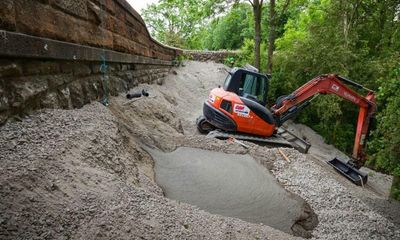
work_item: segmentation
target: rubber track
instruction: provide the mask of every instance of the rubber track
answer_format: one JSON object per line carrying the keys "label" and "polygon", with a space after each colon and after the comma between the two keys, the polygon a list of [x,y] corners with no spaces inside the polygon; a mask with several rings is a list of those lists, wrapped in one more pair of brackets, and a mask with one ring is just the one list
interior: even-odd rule
{"label": "rubber track", "polygon": [[223,139],[234,138],[240,140],[244,140],[248,141],[265,143],[287,147],[292,147],[303,153],[307,153],[308,149],[311,145],[283,128],[279,128],[278,133],[266,138],[264,137],[260,137],[252,135],[225,132],[220,130],[215,130],[208,133],[207,137],[214,138]]}

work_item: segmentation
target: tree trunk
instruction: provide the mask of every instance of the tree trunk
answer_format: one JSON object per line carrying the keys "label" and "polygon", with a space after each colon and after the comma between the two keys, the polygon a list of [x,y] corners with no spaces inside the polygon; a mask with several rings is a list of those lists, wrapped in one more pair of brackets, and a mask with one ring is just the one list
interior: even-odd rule
{"label": "tree trunk", "polygon": [[254,0],[253,3],[254,23],[255,32],[254,39],[254,64],[256,68],[260,70],[260,54],[261,34],[261,23],[262,5],[262,1]]}
{"label": "tree trunk", "polygon": [[267,70],[270,74],[272,73],[273,65],[273,53],[275,46],[275,41],[276,35],[275,30],[276,26],[276,22],[275,17],[276,19],[275,4],[275,0],[270,0],[270,7],[269,18],[270,16],[269,23],[269,33],[268,52]]}

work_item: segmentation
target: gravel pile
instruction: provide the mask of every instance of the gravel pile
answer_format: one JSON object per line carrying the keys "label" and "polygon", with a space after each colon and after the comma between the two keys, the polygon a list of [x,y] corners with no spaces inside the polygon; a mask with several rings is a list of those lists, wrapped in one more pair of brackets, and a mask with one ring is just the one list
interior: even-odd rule
{"label": "gravel pile", "polygon": [[319,225],[314,229],[313,233],[314,239],[400,239],[400,230],[392,223],[372,209],[358,198],[348,189],[333,178],[319,165],[314,162],[309,155],[302,154],[292,149],[283,149],[291,160],[291,164],[279,157],[274,163],[274,167],[273,172],[279,181],[289,190],[296,193],[307,201],[318,215],[319,221]]}
{"label": "gravel pile", "polygon": [[161,189],[154,183],[152,173],[152,162],[149,156],[141,149],[136,140],[129,135],[123,125],[108,109],[97,102],[78,110],[43,110],[21,121],[8,123],[1,128],[0,141],[0,239],[7,239],[187,239],[287,239],[292,237],[267,226],[252,224],[236,219],[214,215],[200,210],[195,207],[170,200],[163,197]]}

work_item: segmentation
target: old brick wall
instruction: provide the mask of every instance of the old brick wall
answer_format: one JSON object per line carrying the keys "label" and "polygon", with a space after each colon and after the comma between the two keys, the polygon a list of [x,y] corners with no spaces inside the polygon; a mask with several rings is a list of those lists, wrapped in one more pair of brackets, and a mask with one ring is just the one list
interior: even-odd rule
{"label": "old brick wall", "polygon": [[103,47],[127,53],[166,60],[172,60],[176,54],[176,50],[162,45],[150,37],[144,22],[137,12],[124,0],[0,0],[0,29],[19,32],[35,36],[44,37],[67,42],[98,47]]}
{"label": "old brick wall", "polygon": [[[10,116],[19,115],[34,109],[49,107],[73,108],[82,106],[91,101],[101,99],[104,95],[104,87],[108,87],[111,95],[115,95],[141,83],[152,83],[163,78],[168,72],[174,59],[181,54],[181,50],[167,47],[152,39],[141,17],[125,0],[0,0],[0,124],[4,123]],[[99,69],[104,57],[109,68],[106,74],[108,81],[106,85]]]}

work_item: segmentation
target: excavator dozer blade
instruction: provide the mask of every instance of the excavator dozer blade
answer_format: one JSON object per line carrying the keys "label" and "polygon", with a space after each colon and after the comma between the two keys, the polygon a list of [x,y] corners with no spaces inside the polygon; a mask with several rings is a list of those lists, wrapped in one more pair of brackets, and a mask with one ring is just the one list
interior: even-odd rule
{"label": "excavator dozer blade", "polygon": [[360,171],[347,162],[343,160],[338,158],[335,158],[327,162],[334,168],[334,169],[343,175],[355,184],[359,186],[363,186],[367,183],[368,175],[369,174]]}

